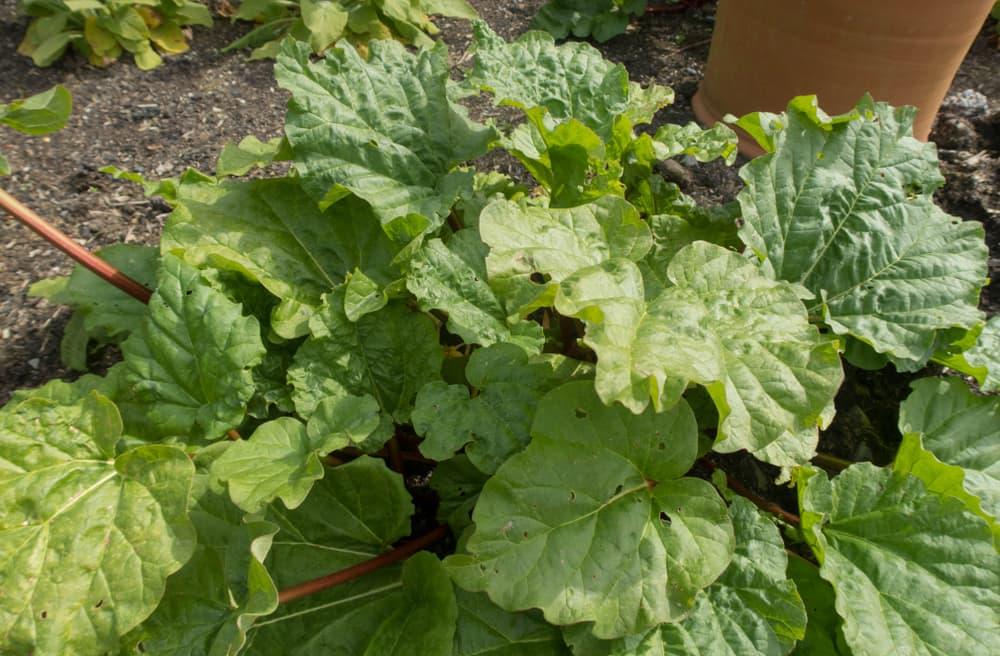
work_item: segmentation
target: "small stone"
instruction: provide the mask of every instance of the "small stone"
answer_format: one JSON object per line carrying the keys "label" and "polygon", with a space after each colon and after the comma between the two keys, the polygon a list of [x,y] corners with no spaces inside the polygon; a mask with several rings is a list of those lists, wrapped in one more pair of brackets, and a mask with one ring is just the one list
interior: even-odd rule
{"label": "small stone", "polygon": [[944,108],[954,113],[967,117],[973,117],[985,113],[989,107],[989,100],[985,95],[978,91],[970,88],[948,96],[943,103]]}
{"label": "small stone", "polygon": [[30,367],[37,370],[40,364],[40,359],[38,358],[32,358],[27,361],[27,363]]}

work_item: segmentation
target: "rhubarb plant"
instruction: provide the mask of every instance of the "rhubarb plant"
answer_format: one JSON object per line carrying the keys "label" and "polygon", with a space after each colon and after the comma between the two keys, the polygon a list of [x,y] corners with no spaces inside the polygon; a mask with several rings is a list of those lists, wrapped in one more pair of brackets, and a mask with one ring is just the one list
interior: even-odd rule
{"label": "rhubarb plant", "polygon": [[47,67],[60,59],[70,45],[94,66],[105,67],[113,63],[125,52],[131,53],[137,66],[144,71],[156,68],[162,63],[161,54],[172,55],[185,52],[189,49],[190,25],[212,26],[212,18],[208,7],[195,0],[21,0],[20,8],[23,13],[33,18],[18,49],[18,53],[31,57],[36,66]]}
{"label": "rhubarb plant", "polygon": [[[1000,376],[996,331],[975,306],[987,272],[982,227],[947,215],[932,200],[942,182],[933,147],[911,137],[912,110],[863,99],[849,115],[829,118],[810,97],[794,99],[784,114],[752,117],[771,151],[740,169],[746,184],[735,203],[703,207],[657,173],[660,160],[684,154],[733,162],[736,136],[726,127],[651,125],[673,94],[661,86],[641,87],[587,44],[558,45],[538,31],[508,44],[480,22],[475,29],[470,71],[453,80],[443,44],[412,53],[396,41],[372,41],[365,57],[345,41],[315,62],[311,45],[287,40],[277,53],[276,79],[291,95],[283,138],[226,147],[214,176],[190,170],[174,180],[141,181],[173,205],[157,252],[132,245],[105,250],[103,257],[155,289],[148,305],[103,288],[87,270],[38,286],[36,292],[73,307],[68,356],[85,363],[91,344],[119,343],[124,359],[106,373],[17,392],[0,413],[0,631],[10,653],[307,654],[459,656],[482,654],[613,656],[661,654],[986,654],[1000,637],[1000,555],[997,550],[999,400],[968,387],[974,377],[988,390]],[[845,361],[926,374],[900,408],[894,462],[841,462],[816,449],[844,402]],[[509,125],[471,119],[460,99],[478,92],[520,113]],[[521,179],[477,167],[489,151],[504,151],[525,166]],[[938,377],[941,362],[972,377]],[[287,174],[268,174],[275,159],[292,162]]]}
{"label": "rhubarb plant", "polygon": [[289,37],[309,44],[315,54],[322,53],[342,39],[348,40],[364,53],[370,40],[394,39],[420,47],[430,47],[439,30],[430,17],[434,15],[472,20],[479,18],[476,10],[465,0],[242,0],[232,14],[233,20],[252,21],[257,25],[245,35],[225,47],[223,51],[251,48],[250,60],[273,58],[278,54],[282,39]]}

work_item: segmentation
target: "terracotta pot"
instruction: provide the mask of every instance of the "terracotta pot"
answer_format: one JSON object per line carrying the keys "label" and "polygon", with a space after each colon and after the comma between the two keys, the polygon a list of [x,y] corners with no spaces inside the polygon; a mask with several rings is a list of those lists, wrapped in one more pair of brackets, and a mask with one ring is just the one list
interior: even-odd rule
{"label": "terracotta pot", "polygon": [[[727,114],[739,116],[755,111],[781,112],[793,96],[816,94],[821,107],[830,114],[848,111],[865,92],[896,105],[914,105],[919,109],[914,127],[914,136],[925,141],[935,116],[957,70],[994,4],[994,0],[720,0],[705,75],[692,102],[695,114],[703,124],[713,124]],[[755,143],[741,135],[741,152],[751,156],[761,153]]]}

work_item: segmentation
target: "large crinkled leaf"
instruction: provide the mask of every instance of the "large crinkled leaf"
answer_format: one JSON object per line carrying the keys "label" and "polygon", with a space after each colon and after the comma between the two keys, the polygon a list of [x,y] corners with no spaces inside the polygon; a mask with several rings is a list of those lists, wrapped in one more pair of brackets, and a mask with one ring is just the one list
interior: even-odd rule
{"label": "large crinkled leaf", "polygon": [[[576,119],[595,132],[605,141],[611,141],[611,131],[616,119],[630,110],[630,96],[634,97],[635,105],[649,105],[644,111],[636,111],[636,117],[649,119],[656,110],[672,101],[672,93],[654,94],[637,86],[630,86],[628,74],[624,66],[607,61],[599,51],[586,43],[572,42],[556,45],[552,36],[544,32],[532,31],[509,43],[492,31],[485,22],[477,22],[474,26],[473,51],[475,55],[475,65],[468,79],[469,83],[490,91],[498,103],[505,102],[526,110],[535,107],[544,107],[556,121]],[[649,89],[664,89],[655,85]]]}
{"label": "large crinkled leaf", "polygon": [[478,392],[470,398],[469,389],[464,385],[449,385],[441,381],[431,382],[420,389],[412,416],[415,432],[425,438],[419,448],[426,457],[445,461],[464,447],[470,462],[484,473],[493,473],[508,458],[525,447],[530,439],[530,429],[539,400],[546,392],[576,374],[577,362],[558,356],[529,356],[520,348],[511,344],[498,344],[474,352],[470,358],[465,373],[467,381]]}
{"label": "large crinkled leaf", "polygon": [[985,369],[987,373],[980,382],[981,388],[985,391],[1000,391],[1000,316],[993,316],[985,325],[975,345],[965,353],[965,357],[969,364]]}
{"label": "large crinkled leaf", "polygon": [[781,656],[788,653],[796,641],[804,636],[806,621],[805,609],[794,584],[786,576],[787,558],[779,531],[769,519],[764,518],[750,502],[737,497],[730,508],[736,536],[736,547],[732,562],[716,583],[705,590],[692,614],[680,623],[663,625],[659,630],[667,654],[754,656]]}
{"label": "large crinkled leaf", "polygon": [[535,613],[510,613],[493,604],[485,594],[456,590],[458,613],[453,656],[570,656],[570,652],[564,643],[560,631]]}
{"label": "large crinkled leaf", "polygon": [[989,526],[981,519],[965,511],[959,501],[928,492],[922,480],[864,463],[851,466],[831,481],[822,472],[807,468],[799,474],[799,493],[803,532],[821,565],[820,574],[835,588],[837,613],[844,619],[844,635],[855,656],[894,654],[967,656],[992,653],[1000,627],[997,611],[1000,606],[1000,555],[995,551]]}
{"label": "large crinkled leaf", "polygon": [[554,625],[595,621],[594,632],[600,638],[615,638],[642,631],[666,621],[677,621],[692,611],[698,591],[712,583],[729,566],[734,544],[733,528],[725,504],[708,482],[692,478],[680,478],[693,464],[697,451],[696,422],[690,408],[681,401],[667,412],[634,415],[619,406],[604,406],[589,382],[570,382],[550,392],[540,403],[532,430],[533,440],[525,451],[508,459],[484,487],[474,512],[475,531],[465,545],[469,553],[448,559],[455,579],[466,589],[487,592],[492,601],[508,611],[539,608]]}
{"label": "large crinkled leaf", "polygon": [[293,400],[300,415],[307,418],[312,415],[320,401],[330,396],[359,395],[370,394],[377,400],[384,414],[400,422],[408,421],[416,393],[425,383],[439,379],[443,355],[438,339],[437,329],[427,315],[412,311],[402,302],[393,302],[377,312],[366,314],[353,323],[346,316],[343,309],[343,290],[339,289],[326,297],[326,304],[309,322],[313,335],[301,345],[288,372],[288,379],[293,387]]}
{"label": "large crinkled leaf", "polygon": [[[401,581],[399,568],[383,568],[347,583],[281,606],[274,615],[257,623],[249,635],[249,654],[287,654],[291,655],[362,654],[368,656],[438,654],[448,656],[452,645],[456,614],[453,589],[438,561],[430,555],[420,555],[409,561]],[[363,562],[388,549],[390,545],[409,533],[413,506],[401,476],[388,469],[383,461],[365,456],[332,469],[315,485],[304,503],[293,511],[272,507],[268,517],[280,526],[266,565],[281,589]]]}
{"label": "large crinkled leaf", "polygon": [[802,463],[812,457],[818,437],[817,432],[843,376],[835,345],[808,323],[805,309],[791,285],[765,277],[751,261],[721,247],[698,241],[679,251],[665,271],[669,286],[646,305],[642,276],[635,264],[622,258],[582,270],[561,283],[555,306],[564,315],[580,317],[587,325],[585,341],[598,354],[596,389],[605,402],[619,401],[634,412],[641,412],[651,400],[656,408],[669,407],[691,382],[705,386],[719,410],[719,430],[715,450],[725,452],[747,449],[762,459],[782,467]]}
{"label": "large crinkled leaf", "polygon": [[[82,327],[86,334],[106,342],[124,339],[146,315],[147,309],[145,304],[117,288],[79,264],[68,277],[49,279],[32,285],[29,295],[46,297],[50,302],[70,305],[82,318]],[[159,256],[156,248],[135,244],[116,244],[103,248],[95,254],[149,289],[154,287]]]}
{"label": "large crinkled leaf", "polygon": [[384,226],[410,215],[420,215],[434,227],[441,224],[457,197],[460,184],[453,167],[485,153],[496,132],[469,120],[464,109],[448,99],[449,69],[447,50],[442,43],[413,55],[395,41],[371,41],[367,61],[347,44],[330,51],[322,62],[310,63],[310,48],[294,41],[284,44],[275,65],[278,82],[292,94],[286,121],[286,132],[304,188],[320,205],[328,205],[350,192],[369,202]]}
{"label": "large crinkled leaf", "polygon": [[202,281],[200,272],[170,254],[162,258],[156,291],[149,302],[149,314],[122,346],[127,366],[126,382],[139,400],[149,404],[148,419],[163,435],[189,435],[198,439],[216,439],[242,422],[247,404],[254,391],[252,368],[261,362],[265,352],[257,319],[243,316],[241,307]]}
{"label": "large crinkled leaf", "polygon": [[533,277],[547,277],[553,282],[558,282],[582,268],[614,258],[642,259],[653,245],[649,228],[630,204],[619,198],[608,196],[587,204],[565,209],[542,208],[509,201],[496,201],[485,208],[480,217],[480,232],[482,240],[491,248],[485,262],[491,285],[504,300],[509,314],[524,314],[538,305],[550,305],[556,286],[545,282],[533,282]]}
{"label": "large crinkled leaf", "polygon": [[[365,202],[350,197],[323,212],[305,195],[299,180],[279,178],[270,180],[236,181],[219,184],[181,185],[175,210],[168,219],[161,246],[164,251],[178,254],[191,264],[234,270],[259,283],[285,303],[274,310],[276,318],[298,305],[314,308],[320,305],[321,296],[343,282],[347,273],[362,266],[365,275],[383,286],[401,275],[391,262],[401,248],[389,239]],[[290,339],[305,333],[305,322],[300,320],[301,331],[283,336]]]}
{"label": "large crinkled leaf", "polygon": [[166,592],[155,612],[130,637],[128,648],[141,644],[143,652],[168,656],[228,656],[236,653],[245,643],[247,631],[256,619],[273,613],[278,608],[278,591],[263,564],[278,526],[272,523],[250,516],[231,502],[224,488],[208,473],[212,462],[228,445],[221,444],[217,447],[201,450],[194,459],[199,470],[194,479],[190,517],[196,529],[198,545],[192,557],[182,569],[168,579]]}
{"label": "large crinkled leaf", "polygon": [[194,469],[186,454],[176,447],[161,445],[143,446],[114,455],[123,428],[115,404],[94,391],[78,402],[66,405],[40,398],[29,399],[0,415],[0,563],[0,628],[5,652],[23,654],[103,653],[117,649],[118,638],[147,617],[160,602],[168,576],[182,567],[195,549],[195,532],[186,514]]}
{"label": "large crinkled leaf", "polygon": [[[911,383],[914,392],[900,405],[899,427],[902,434],[919,433],[919,438],[911,437],[901,450],[901,456],[905,455],[905,463],[897,457],[896,467],[906,466],[909,471],[916,464],[913,459],[924,460],[924,466],[910,472],[922,479],[930,490],[961,498],[971,511],[981,515],[995,527],[1000,514],[1000,398],[974,395],[960,378],[928,378]],[[928,459],[920,454],[924,448],[933,455]]]}
{"label": "large crinkled leaf", "polygon": [[254,656],[325,656],[332,654],[367,656],[452,656],[458,612],[453,588],[446,572],[435,556],[425,552],[412,556],[401,568],[382,569],[346,584],[288,605],[288,610],[258,623],[250,632],[249,655]]}
{"label": "large crinkled leaf", "polygon": [[604,42],[625,32],[632,15],[640,15],[645,11],[647,0],[549,0],[539,11],[534,20],[533,25],[546,30],[557,38],[564,38],[570,35],[580,38],[591,36],[599,42]]}
{"label": "large crinkled leaf", "polygon": [[949,216],[932,203],[932,194],[942,183],[934,146],[910,137],[914,108],[895,108],[863,98],[853,120],[823,124],[802,108],[802,98],[789,105],[785,127],[774,135],[776,151],[752,161],[740,171],[747,186],[739,195],[745,223],[740,236],[779,278],[803,285],[816,296],[810,303],[810,313],[821,318],[838,334],[849,334],[889,357],[899,369],[919,369],[933,354],[939,332],[954,327],[970,328],[981,316],[977,308],[980,289],[986,279],[986,250],[981,223]]}
{"label": "large crinkled leaf", "polygon": [[689,656],[784,656],[805,633],[806,621],[805,609],[794,584],[786,575],[787,559],[780,534],[772,522],[762,516],[749,501],[736,497],[730,509],[737,540],[732,562],[719,579],[700,594],[693,612],[680,622],[664,624],[650,632],[609,642],[598,641],[582,626],[568,628],[567,635],[578,654],[598,653],[609,656],[658,655]]}
{"label": "large crinkled leaf", "polygon": [[544,340],[531,323],[519,322],[512,326],[507,323],[505,309],[487,282],[484,248],[469,247],[466,243],[474,240],[481,245],[474,231],[464,229],[454,236],[451,244],[446,245],[439,239],[430,240],[410,259],[406,282],[407,289],[416,296],[423,310],[437,309],[447,313],[449,331],[460,336],[468,344],[479,344],[486,346],[501,342],[520,341],[527,350],[539,351]]}

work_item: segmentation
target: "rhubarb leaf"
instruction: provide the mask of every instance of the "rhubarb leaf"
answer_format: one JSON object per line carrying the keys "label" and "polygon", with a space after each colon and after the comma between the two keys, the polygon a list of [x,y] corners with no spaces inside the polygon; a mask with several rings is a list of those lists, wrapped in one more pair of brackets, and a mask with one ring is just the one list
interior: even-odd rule
{"label": "rhubarb leaf", "polygon": [[93,391],[82,400],[69,406],[41,398],[29,399],[0,415],[0,559],[5,564],[0,574],[0,632],[4,637],[4,649],[16,653],[103,653],[117,649],[118,638],[151,614],[161,600],[168,576],[181,568],[195,550],[195,532],[187,516],[194,467],[182,449],[164,445],[142,446],[114,455],[123,428],[116,407],[106,398]]}
{"label": "rhubarb leaf", "polygon": [[449,99],[449,66],[446,48],[441,44],[412,55],[397,41],[370,41],[367,60],[346,44],[329,51],[323,62],[310,62],[311,49],[304,44],[290,41],[283,45],[275,68],[279,84],[292,93],[286,123],[286,133],[304,189],[324,208],[351,192],[369,203],[384,226],[418,214],[434,228],[440,225],[458,196],[460,181],[453,170],[456,165],[485,153],[496,132],[469,120],[463,108]]}
{"label": "rhubarb leaf", "polygon": [[310,322],[313,335],[299,347],[287,377],[293,388],[293,398],[297,411],[305,418],[311,417],[320,401],[330,396],[359,395],[369,394],[377,400],[385,416],[394,418],[398,422],[407,422],[416,393],[425,383],[439,379],[443,356],[435,326],[427,315],[412,311],[402,302],[393,302],[377,312],[366,314],[353,323],[348,319],[343,308],[343,290],[339,289],[327,296],[325,305]]}
{"label": "rhubarb leaf", "polygon": [[712,583],[727,568],[733,552],[734,534],[726,507],[710,484],[695,478],[680,478],[693,464],[697,451],[696,420],[686,403],[680,402],[667,412],[634,415],[619,406],[604,406],[588,381],[567,383],[549,393],[539,405],[527,450],[508,459],[484,487],[473,515],[476,529],[465,545],[469,553],[448,558],[454,579],[466,590],[487,592],[493,602],[510,611],[539,607],[551,624],[595,622],[594,634],[604,639],[640,632],[666,621],[677,621],[692,611],[698,591]]}
{"label": "rhubarb leaf", "polygon": [[831,481],[817,469],[804,469],[798,479],[803,533],[821,565],[819,574],[835,588],[837,613],[844,619],[844,636],[855,656],[871,656],[891,653],[968,655],[990,653],[1000,626],[996,611],[1000,604],[1000,556],[994,548],[990,530],[984,521],[965,511],[958,500],[929,493],[920,479],[863,463],[853,465]]}
{"label": "rhubarb leaf", "polygon": [[994,315],[985,325],[975,345],[965,353],[965,357],[969,364],[980,367],[985,369],[987,373],[980,384],[982,390],[995,392],[1000,390],[1000,318]]}
{"label": "rhubarb leaf", "polygon": [[455,590],[458,607],[457,627],[453,656],[570,656],[570,652],[564,643],[559,629],[545,622],[538,613],[510,613],[493,604],[485,594]]}
{"label": "rhubarb leaf", "polygon": [[243,316],[241,307],[202,281],[200,272],[170,254],[162,258],[157,287],[149,303],[149,314],[122,346],[127,366],[126,383],[140,401],[148,404],[148,419],[163,435],[188,435],[198,440],[215,440],[242,422],[247,404],[254,391],[252,368],[261,362],[265,353],[257,318]]}
{"label": "rhubarb leaf", "polygon": [[572,362],[550,356],[529,356],[516,346],[509,344],[499,344],[475,351],[470,358],[465,373],[468,383],[479,391],[472,398],[466,385],[451,385],[438,381],[427,384],[419,391],[412,419],[415,432],[425,438],[420,447],[422,454],[436,460],[447,460],[463,447],[470,462],[482,472],[492,474],[508,458],[525,447],[530,439],[530,430],[540,398],[549,390],[573,376]]}
{"label": "rhubarb leaf", "polygon": [[849,334],[888,356],[898,369],[920,369],[934,353],[940,332],[956,327],[968,328],[980,321],[979,292],[987,276],[982,224],[949,216],[932,203],[932,194],[943,183],[934,146],[910,137],[914,108],[894,109],[866,98],[859,102],[855,119],[823,124],[802,107],[801,97],[788,106],[787,126],[774,135],[776,150],[747,164],[740,172],[747,186],[739,196],[745,222],[740,236],[777,277],[803,286],[816,296],[809,304],[810,314],[822,318],[837,335]]}
{"label": "rhubarb leaf", "polygon": [[168,579],[166,592],[155,613],[132,634],[128,646],[132,648],[141,643],[144,652],[174,656],[208,656],[237,653],[245,643],[247,631],[256,619],[274,612],[278,606],[278,591],[263,563],[277,529],[276,524],[251,517],[231,502],[224,487],[210,477],[209,466],[222,450],[214,448],[201,450],[194,460],[199,472],[195,475],[192,496],[194,500],[189,516],[197,531],[198,545],[192,557],[182,569]]}
{"label": "rhubarb leaf", "polygon": [[[996,521],[1000,516],[1000,398],[977,396],[958,378],[927,378],[910,383],[914,391],[900,406],[899,428],[904,434],[904,444],[896,461],[896,469],[903,467],[923,480],[930,490],[962,499],[969,510],[981,516],[996,529]],[[919,453],[924,450],[934,454],[928,459]],[[923,466],[917,466],[916,460],[923,460]],[[919,432],[919,437],[908,435]]]}
{"label": "rhubarb leaf", "polygon": [[620,259],[582,270],[562,282],[555,306],[564,315],[580,317],[588,325],[584,341],[598,353],[596,388],[604,402],[620,401],[634,412],[643,411],[651,397],[655,408],[669,407],[691,382],[705,386],[719,410],[719,431],[714,449],[725,453],[747,448],[759,458],[783,467],[803,463],[812,457],[818,437],[817,432],[843,376],[836,346],[809,324],[804,307],[790,284],[764,277],[753,263],[731,251],[705,242],[696,242],[679,251],[666,270],[669,286],[646,306],[642,275],[631,261]]}

